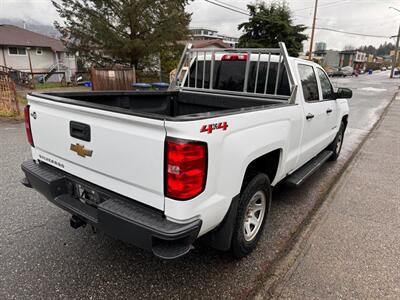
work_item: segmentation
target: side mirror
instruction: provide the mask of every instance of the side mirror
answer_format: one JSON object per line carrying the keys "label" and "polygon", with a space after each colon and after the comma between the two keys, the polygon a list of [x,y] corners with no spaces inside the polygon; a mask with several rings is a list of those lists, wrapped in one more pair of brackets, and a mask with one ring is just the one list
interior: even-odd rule
{"label": "side mirror", "polygon": [[337,92],[335,93],[336,99],[351,99],[353,95],[353,94],[352,90],[347,88],[338,88]]}

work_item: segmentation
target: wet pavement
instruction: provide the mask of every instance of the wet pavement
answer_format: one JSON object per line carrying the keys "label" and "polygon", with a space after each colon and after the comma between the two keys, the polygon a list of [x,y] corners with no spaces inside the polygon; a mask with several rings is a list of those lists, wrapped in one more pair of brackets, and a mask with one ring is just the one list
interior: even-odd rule
{"label": "wet pavement", "polygon": [[262,289],[256,298],[289,299],[400,299],[400,221],[399,217],[400,213],[400,130],[398,125],[400,118],[400,97],[396,98],[372,133],[329,195],[309,226],[305,227],[292,251],[281,261],[274,272],[276,282],[268,288]]}
{"label": "wet pavement", "polygon": [[69,225],[69,215],[51,204],[35,191],[24,188],[19,182],[22,176],[19,166],[22,161],[30,158],[30,152],[26,142],[23,124],[12,122],[0,121],[0,299],[81,298],[174,298],[243,298],[249,295],[267,275],[271,265],[286,252],[294,237],[322,201],[333,183],[338,178],[359,145],[395,94],[400,81],[388,80],[389,72],[354,78],[333,80],[337,86],[354,88],[354,98],[350,100],[351,114],[342,155],[336,163],[328,163],[302,186],[294,190],[278,187],[274,190],[271,214],[257,250],[250,256],[239,261],[231,259],[226,253],[221,253],[200,244],[185,257],[172,261],[163,261],[146,252],[112,239],[100,233],[94,234],[89,227],[74,230]]}

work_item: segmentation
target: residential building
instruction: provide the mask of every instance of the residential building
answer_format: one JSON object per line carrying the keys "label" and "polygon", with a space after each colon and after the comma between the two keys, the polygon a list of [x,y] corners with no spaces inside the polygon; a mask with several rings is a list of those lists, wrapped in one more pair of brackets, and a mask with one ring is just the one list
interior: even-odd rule
{"label": "residential building", "polygon": [[[396,51],[392,50],[391,49],[390,54],[391,59],[393,59],[394,55],[395,57],[395,52]],[[398,51],[397,57],[397,61],[399,61],[400,59],[400,51]]]}
{"label": "residential building", "polygon": [[372,54],[368,54],[367,57],[367,62],[370,63],[374,63],[375,61],[375,56]]}
{"label": "residential building", "polygon": [[198,28],[191,28],[190,31],[190,39],[193,40],[212,40],[216,39],[220,40],[224,43],[229,45],[229,47],[234,48],[236,47],[239,41],[238,37],[234,37],[222,34],[219,34],[217,30],[215,30],[207,28],[200,27]]}
{"label": "residential building", "polygon": [[[0,65],[17,70],[27,72],[31,72],[31,68],[33,73],[46,72],[64,72],[66,76],[66,80],[70,81],[71,77],[77,70],[76,58],[73,54],[69,53],[61,41],[56,39],[21,28],[16,26],[4,24],[0,26]],[[60,75],[49,76],[48,80],[60,80]]]}
{"label": "residential building", "polygon": [[228,44],[219,39],[214,39],[210,40],[196,40],[190,41],[194,49],[195,48],[206,48],[204,49],[211,48],[230,48],[232,47]]}
{"label": "residential building", "polygon": [[367,54],[363,52],[356,50],[345,50],[340,52],[340,62],[339,67],[342,67],[349,66],[355,69],[356,70],[361,70],[365,69],[367,60]]}

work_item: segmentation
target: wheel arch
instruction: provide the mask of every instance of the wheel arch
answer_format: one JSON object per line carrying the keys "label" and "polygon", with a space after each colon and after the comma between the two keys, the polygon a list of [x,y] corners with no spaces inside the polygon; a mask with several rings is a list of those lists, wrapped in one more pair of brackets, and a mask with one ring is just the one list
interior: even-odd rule
{"label": "wheel arch", "polygon": [[343,116],[341,122],[343,122],[345,127],[344,130],[346,130],[348,123],[348,116],[350,115],[347,114]]}
{"label": "wheel arch", "polygon": [[281,163],[282,153],[283,152],[282,148],[278,148],[255,158],[249,162],[244,173],[242,181],[241,192],[248,182],[258,173],[265,173],[268,177],[271,183],[273,183],[275,179],[278,172],[279,167]]}
{"label": "wheel arch", "polygon": [[[247,180],[251,180],[256,173],[265,173],[268,177],[271,183],[275,179],[281,163],[283,148],[278,148],[255,158],[249,162],[243,175],[241,190],[239,194],[233,197],[227,213],[219,226],[201,238],[202,241],[208,245],[220,250],[225,251],[229,250],[231,246],[231,242],[240,197],[242,190],[246,185]],[[268,166],[274,166],[269,168]]]}

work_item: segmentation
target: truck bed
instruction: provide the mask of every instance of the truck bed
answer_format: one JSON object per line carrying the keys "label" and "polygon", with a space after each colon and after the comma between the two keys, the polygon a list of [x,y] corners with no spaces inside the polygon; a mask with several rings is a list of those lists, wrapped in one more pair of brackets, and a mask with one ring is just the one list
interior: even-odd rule
{"label": "truck bed", "polygon": [[31,95],[49,100],[110,111],[159,119],[198,119],[225,114],[229,114],[248,111],[256,109],[261,109],[289,105],[281,100],[231,96],[199,92],[159,91],[108,91],[106,92],[68,92],[46,93],[41,94],[33,93]]}

